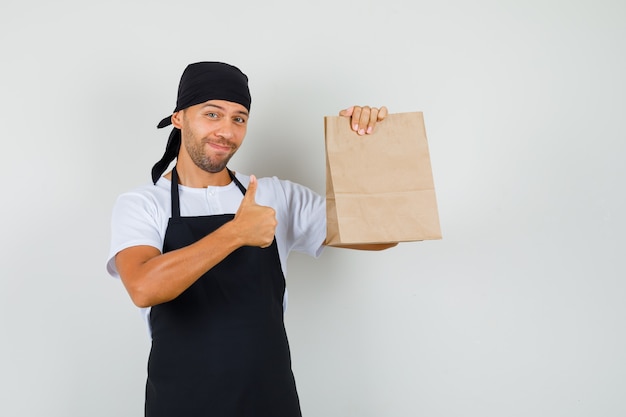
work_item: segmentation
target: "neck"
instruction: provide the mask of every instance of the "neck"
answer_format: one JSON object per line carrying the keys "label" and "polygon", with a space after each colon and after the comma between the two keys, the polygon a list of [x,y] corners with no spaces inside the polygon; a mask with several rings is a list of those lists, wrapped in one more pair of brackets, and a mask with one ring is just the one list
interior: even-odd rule
{"label": "neck", "polygon": [[[219,172],[215,173],[207,172],[199,168],[192,162],[187,162],[183,159],[179,159],[177,162],[176,167],[178,175],[179,184],[193,188],[205,188],[209,186],[223,186],[227,185],[232,181],[226,168]],[[164,176],[171,180],[171,172]]]}

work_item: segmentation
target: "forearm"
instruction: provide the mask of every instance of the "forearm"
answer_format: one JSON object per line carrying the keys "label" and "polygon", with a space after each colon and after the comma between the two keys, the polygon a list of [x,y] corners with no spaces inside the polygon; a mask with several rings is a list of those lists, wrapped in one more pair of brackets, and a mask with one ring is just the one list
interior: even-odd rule
{"label": "forearm", "polygon": [[[183,248],[162,254],[152,248],[156,252],[153,256],[145,255],[145,260],[141,262],[126,262],[126,258],[134,256],[131,247],[116,256],[116,263],[125,286],[134,303],[140,307],[147,307],[169,301],[175,298],[188,288],[199,278],[239,247],[243,246],[243,242],[233,222],[228,222],[210,234],[190,245]],[[136,251],[142,250],[138,247]]]}

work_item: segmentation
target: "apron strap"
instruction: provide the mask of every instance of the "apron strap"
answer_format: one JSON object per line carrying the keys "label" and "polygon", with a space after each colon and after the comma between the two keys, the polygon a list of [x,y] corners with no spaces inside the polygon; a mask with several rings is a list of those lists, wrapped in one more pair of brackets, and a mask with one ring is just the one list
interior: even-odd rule
{"label": "apron strap", "polygon": [[180,218],[179,191],[178,182],[178,175],[177,170],[175,165],[172,171],[171,190],[171,196],[172,218],[176,219]]}
{"label": "apron strap", "polygon": [[[180,219],[180,207],[179,198],[178,175],[177,170],[175,165],[172,171],[171,192],[171,196],[172,218]],[[244,196],[246,192],[246,189],[236,177],[234,173],[228,169],[227,170],[232,181],[234,181],[237,186]]]}
{"label": "apron strap", "polygon": [[230,170],[228,170],[229,174],[231,178],[235,183],[241,192],[245,195],[247,190],[246,189],[236,177],[234,173]]}

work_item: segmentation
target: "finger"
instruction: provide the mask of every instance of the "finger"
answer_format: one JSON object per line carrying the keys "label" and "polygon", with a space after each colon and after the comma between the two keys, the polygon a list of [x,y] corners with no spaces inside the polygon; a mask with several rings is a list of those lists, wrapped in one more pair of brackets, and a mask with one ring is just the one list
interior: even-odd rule
{"label": "finger", "polygon": [[354,106],[352,106],[348,108],[340,111],[339,114],[341,116],[349,117],[352,115],[354,108]]}
{"label": "finger", "polygon": [[362,107],[358,106],[354,106],[352,116],[351,122],[351,126],[353,131],[358,132],[359,128],[359,121],[361,117],[362,111]]}
{"label": "finger", "polygon": [[242,204],[256,204],[255,199],[256,192],[258,184],[258,182],[255,176],[254,175],[250,175],[250,181],[242,202]]}
{"label": "finger", "polygon": [[383,106],[379,109],[377,121],[381,121],[385,119],[386,118],[388,114],[388,110],[386,106]]}
{"label": "finger", "polygon": [[373,131],[375,126],[378,119],[379,110],[376,108],[372,108],[370,113],[370,117],[367,126],[366,134],[371,134]]}
{"label": "finger", "polygon": [[366,129],[367,129],[370,121],[370,117],[372,110],[369,106],[362,106],[360,116],[358,120],[358,128],[357,132],[359,135],[363,135],[366,133]]}
{"label": "finger", "polygon": [[375,108],[371,108],[370,118],[368,124],[366,134],[370,134],[373,132],[377,122],[384,120],[388,113],[387,107],[383,106],[379,109]]}

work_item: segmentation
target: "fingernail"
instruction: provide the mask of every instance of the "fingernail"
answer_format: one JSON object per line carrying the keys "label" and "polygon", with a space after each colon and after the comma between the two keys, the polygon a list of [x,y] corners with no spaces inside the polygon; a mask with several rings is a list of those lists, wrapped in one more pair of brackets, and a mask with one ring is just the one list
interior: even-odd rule
{"label": "fingernail", "polygon": [[364,129],[360,129],[358,132],[359,135],[363,135],[365,132],[365,130]]}
{"label": "fingernail", "polygon": [[358,131],[358,124],[353,124],[352,128],[355,132]]}
{"label": "fingernail", "polygon": [[373,130],[371,126],[367,128],[367,132],[368,134],[372,133],[372,129]]}

